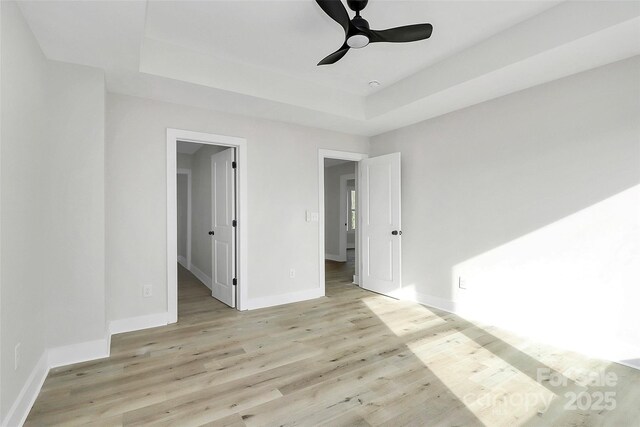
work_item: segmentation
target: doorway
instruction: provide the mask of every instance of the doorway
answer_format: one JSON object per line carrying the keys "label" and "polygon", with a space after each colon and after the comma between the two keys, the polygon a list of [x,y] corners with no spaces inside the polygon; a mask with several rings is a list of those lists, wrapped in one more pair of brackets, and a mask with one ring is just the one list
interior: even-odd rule
{"label": "doorway", "polygon": [[339,159],[326,158],[324,162],[324,196],[325,254],[325,278],[328,283],[357,283],[357,277],[355,264],[357,245],[355,237],[357,226],[357,199],[356,178],[357,162]]}
{"label": "doorway", "polygon": [[246,243],[246,167],[246,140],[239,138],[169,129],[167,136],[167,266],[169,323],[176,323],[178,316],[178,284],[180,280],[187,286],[201,286],[201,290],[196,292],[190,289],[189,295],[207,294],[229,307],[243,309],[246,303],[247,288]]}
{"label": "doorway", "polygon": [[183,271],[178,276],[178,288],[182,288],[181,278],[188,279],[183,281],[194,283],[198,281],[210,291],[211,296],[230,307],[234,308],[236,304],[236,291],[233,283],[236,277],[236,187],[235,166],[236,148],[216,145],[178,141],[177,146],[177,226],[177,239],[178,263],[196,277],[196,281]]}
{"label": "doorway", "polygon": [[[320,149],[319,154],[319,260],[320,282],[326,295],[326,279],[335,280],[337,275],[344,282],[358,284],[359,271],[361,267],[358,249],[360,245],[360,237],[358,232],[357,171],[357,163],[361,160],[368,158],[368,154]],[[355,199],[355,223],[352,232],[353,237],[352,250],[348,250],[349,207],[347,191],[347,187],[349,179],[353,178],[352,183],[356,190]],[[330,189],[326,190],[325,173],[335,167],[326,177],[332,182]],[[327,217],[330,222],[327,226]]]}
{"label": "doorway", "polygon": [[[355,216],[353,227],[355,232],[354,283],[367,290],[401,299],[406,293],[402,286],[401,275],[401,153],[392,153],[370,158],[365,154],[320,149],[319,154],[319,191],[320,199],[319,254],[320,284],[326,288],[325,258],[347,263],[347,256],[343,257],[342,253],[332,254],[326,251],[329,246],[329,236],[325,234],[331,226],[326,224],[330,212],[325,208],[326,187],[325,174],[332,163],[355,162],[355,194],[351,206],[347,197],[341,197],[346,206],[341,209],[346,217]],[[349,193],[349,175],[345,174],[342,178],[346,185],[344,191]],[[349,220],[341,223],[347,232],[349,231]],[[349,268],[348,264],[344,264],[344,269]],[[342,276],[342,280],[349,280]]]}

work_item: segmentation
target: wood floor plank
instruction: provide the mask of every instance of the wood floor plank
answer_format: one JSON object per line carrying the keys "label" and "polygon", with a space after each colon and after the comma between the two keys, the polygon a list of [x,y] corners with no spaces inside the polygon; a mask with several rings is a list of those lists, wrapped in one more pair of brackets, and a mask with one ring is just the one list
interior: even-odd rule
{"label": "wood floor plank", "polygon": [[[110,358],[52,369],[26,421],[28,426],[70,425],[120,426],[159,425],[227,427],[300,425],[305,426],[394,426],[515,425],[640,426],[640,371],[550,347],[486,325],[475,324],[450,313],[364,291],[350,282],[353,274],[353,252],[346,263],[326,262],[327,296],[316,300],[246,312],[235,311],[210,297],[210,291],[185,269],[179,267],[178,324],[113,336]],[[578,372],[613,371],[619,379],[615,387],[617,408],[611,411],[594,410],[566,411],[564,392],[582,390],[597,392],[600,388],[580,385]],[[563,388],[535,381],[539,368],[555,373],[568,381]],[[551,398],[549,408],[539,401],[532,405],[514,404],[512,399],[525,396]]]}

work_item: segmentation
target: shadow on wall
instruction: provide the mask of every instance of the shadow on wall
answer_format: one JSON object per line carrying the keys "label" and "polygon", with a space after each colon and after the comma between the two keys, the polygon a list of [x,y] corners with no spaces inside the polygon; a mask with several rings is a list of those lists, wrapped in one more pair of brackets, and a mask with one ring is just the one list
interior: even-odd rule
{"label": "shadow on wall", "polygon": [[[451,268],[451,301],[443,300],[442,306],[461,315],[505,328],[545,342],[572,349],[597,357],[618,361],[640,368],[640,332],[637,327],[640,321],[637,303],[640,299],[640,289],[637,285],[640,275],[640,184],[605,200],[514,240],[457,264]],[[415,284],[407,284],[398,296],[427,303]]]}
{"label": "shadow on wall", "polygon": [[453,289],[457,293],[456,311],[472,317],[500,325],[561,345],[615,360],[626,360],[640,357],[640,331],[636,328],[640,321],[636,303],[640,300],[640,287],[636,286],[640,278],[640,184],[590,207],[454,266],[451,273],[454,285],[463,277],[465,289]]}
{"label": "shadow on wall", "polygon": [[[506,160],[502,165],[495,159],[480,158],[458,173],[447,172],[440,176],[428,164],[421,170],[415,170],[416,165],[403,160],[403,246],[403,265],[403,282],[408,283],[450,283],[453,287],[431,291],[440,297],[453,299],[456,295],[457,277],[452,281],[449,272],[461,264],[586,209],[640,184],[640,143],[636,137],[625,144],[624,150],[618,147],[607,148],[605,137],[597,150],[575,146],[539,153],[537,148],[521,154],[517,160]],[[422,200],[415,209],[416,202],[405,202],[412,194],[420,195]],[[456,170],[454,163],[437,167]],[[627,212],[639,212],[636,207],[626,206]],[[591,256],[601,253],[595,247]],[[512,277],[513,282],[520,280],[518,275]],[[582,151],[592,151],[587,157]]]}
{"label": "shadow on wall", "polygon": [[[372,156],[398,151],[402,153],[403,215],[403,282],[417,285],[422,293],[450,300],[456,297],[457,283],[452,283],[451,271],[458,265],[588,208],[640,184],[640,81],[637,77],[640,70],[640,58],[636,57],[519,92],[405,128],[372,138]],[[516,283],[521,276],[515,276],[510,279]],[[598,258],[600,253],[597,249],[592,258]]]}

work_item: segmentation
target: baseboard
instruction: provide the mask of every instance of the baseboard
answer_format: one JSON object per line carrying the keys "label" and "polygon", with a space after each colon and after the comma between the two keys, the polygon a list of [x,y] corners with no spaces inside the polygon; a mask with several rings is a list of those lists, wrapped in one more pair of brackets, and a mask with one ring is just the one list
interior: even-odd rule
{"label": "baseboard", "polygon": [[454,301],[412,291],[401,291],[391,296],[401,299],[413,301],[423,305],[458,315],[466,320],[473,321],[477,321],[495,326],[501,329],[520,335],[528,337],[541,343],[583,354],[588,357],[607,360],[636,369],[640,369],[640,348],[638,348],[616,340],[612,340],[602,345],[602,349],[598,351],[589,350],[588,347],[560,342],[552,340],[545,339],[543,331],[535,335],[511,329],[508,324],[504,324],[500,322],[494,322],[477,315],[472,317],[467,314],[459,304]]}
{"label": "baseboard", "polygon": [[190,271],[207,287],[211,290],[212,288],[212,279],[201,270],[194,265],[192,263]]}
{"label": "baseboard", "polygon": [[636,369],[640,370],[640,347],[628,344],[619,340],[613,340],[608,346],[604,346],[605,348],[609,348],[608,352],[604,354],[608,359],[620,364]]}
{"label": "baseboard", "polygon": [[45,350],[36,365],[33,369],[26,382],[7,414],[1,425],[5,427],[22,426],[24,423],[40,391],[49,371],[48,362],[47,350]]}
{"label": "baseboard", "polygon": [[346,256],[343,256],[334,254],[330,254],[326,253],[325,255],[325,259],[328,260],[340,262],[346,262]]}
{"label": "baseboard", "polygon": [[190,268],[188,264],[187,259],[183,256],[179,255],[177,259],[178,263],[182,265],[185,268],[189,270]]}
{"label": "baseboard", "polygon": [[247,309],[251,310],[256,309],[269,307],[304,301],[321,297],[323,297],[324,293],[322,289],[317,288],[313,289],[289,293],[280,295],[249,299],[247,305]]}
{"label": "baseboard", "polygon": [[156,327],[168,325],[168,313],[164,312],[165,313],[159,313],[111,321],[109,324],[109,331],[111,335],[128,332],[146,329]]}
{"label": "baseboard", "polygon": [[353,275],[353,282],[351,283],[358,285],[359,285],[359,276],[357,275]]}
{"label": "baseboard", "polygon": [[0,426],[5,427],[11,427],[23,425],[41,389],[50,369],[63,366],[109,357],[110,349],[111,335],[154,327],[167,325],[168,313],[160,313],[151,315],[113,321],[109,322],[109,333],[102,339],[46,349],[33,369],[21,391],[6,415],[5,419],[1,421]]}
{"label": "baseboard", "polygon": [[640,358],[635,358],[637,359],[621,360],[616,361],[616,363],[633,368],[640,370]]}
{"label": "baseboard", "polygon": [[57,347],[48,349],[47,353],[48,367],[52,368],[109,357],[110,351],[110,338],[106,337],[102,339],[90,341],[64,346]]}
{"label": "baseboard", "polygon": [[454,301],[412,291],[402,289],[390,296],[403,300],[412,301],[427,306],[451,313],[460,314],[456,312],[456,305]]}

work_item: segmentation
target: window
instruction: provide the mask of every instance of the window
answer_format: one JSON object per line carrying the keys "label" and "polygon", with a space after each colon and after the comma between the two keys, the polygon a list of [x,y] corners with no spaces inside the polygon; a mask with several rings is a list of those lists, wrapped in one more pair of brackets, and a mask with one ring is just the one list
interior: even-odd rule
{"label": "window", "polygon": [[356,217],[356,193],[355,189],[351,189],[349,193],[348,208],[349,208],[348,213],[348,231],[352,231],[356,229],[357,220]]}

